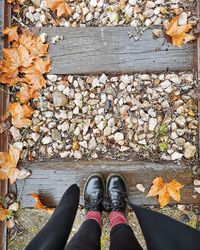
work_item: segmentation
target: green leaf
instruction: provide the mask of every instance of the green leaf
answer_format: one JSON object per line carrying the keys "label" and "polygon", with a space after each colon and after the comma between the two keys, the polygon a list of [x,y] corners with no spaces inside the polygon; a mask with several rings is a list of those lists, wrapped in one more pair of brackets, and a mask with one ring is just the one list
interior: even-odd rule
{"label": "green leaf", "polygon": [[166,151],[168,147],[167,143],[163,142],[159,143],[159,149],[161,152]]}
{"label": "green leaf", "polygon": [[164,123],[160,126],[159,130],[158,134],[159,132],[159,135],[166,135],[168,130],[167,128],[167,124],[165,123]]}

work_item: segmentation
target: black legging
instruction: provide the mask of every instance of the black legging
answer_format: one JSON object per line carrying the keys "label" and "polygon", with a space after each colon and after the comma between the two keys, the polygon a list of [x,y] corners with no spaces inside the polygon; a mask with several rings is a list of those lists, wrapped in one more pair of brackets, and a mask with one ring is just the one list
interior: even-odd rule
{"label": "black legging", "polygon": [[[47,223],[34,238],[27,247],[26,250],[100,250],[100,245],[101,229],[98,223],[94,220],[88,220],[83,223],[78,231],[68,244],[67,242],[75,217],[79,202],[79,189],[76,185],[72,185],[65,193],[55,211]],[[200,250],[200,233],[196,230],[189,227],[169,217],[147,209],[130,204],[136,214],[142,229],[146,242],[148,250]],[[132,230],[128,225],[121,224],[116,226],[111,230],[110,239],[110,250],[142,250]]]}
{"label": "black legging", "polygon": [[[87,220],[83,223],[78,231],[67,245],[66,244],[65,250],[100,250],[100,245],[101,229],[99,225],[96,221],[91,219],[92,220]],[[110,250],[142,250],[142,249],[135,236],[130,226],[123,224],[119,224],[114,227],[111,231],[110,236]]]}

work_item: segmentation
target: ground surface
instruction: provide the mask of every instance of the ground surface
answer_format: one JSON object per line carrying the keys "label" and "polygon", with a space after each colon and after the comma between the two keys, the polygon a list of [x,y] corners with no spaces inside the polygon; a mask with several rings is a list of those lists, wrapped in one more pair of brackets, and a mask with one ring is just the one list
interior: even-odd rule
{"label": "ground surface", "polygon": [[[49,216],[47,213],[34,209],[21,209],[17,214],[17,219],[19,223],[21,228],[16,234],[14,240],[9,240],[9,250],[21,250],[25,248],[25,247],[38,231],[45,223],[48,220]],[[169,207],[162,210],[159,209],[158,211],[170,216],[191,226],[195,227],[197,222],[197,215],[190,211],[185,211],[183,212],[174,207],[175,208],[169,208]],[[146,250],[145,242],[140,228],[137,220],[134,214],[129,212],[128,217],[129,223],[134,231],[136,236],[141,244],[144,248]],[[102,236],[102,250],[107,250],[109,245],[109,226],[107,220],[107,216],[105,213],[103,218],[104,224]],[[72,232],[70,237],[77,231],[80,225],[84,220],[85,214],[84,210],[79,209],[77,215],[76,220],[73,226]],[[12,234],[15,235],[14,231]],[[22,230],[24,232],[19,232]]]}
{"label": "ground surface", "polygon": [[[23,148],[22,161],[64,158],[87,159],[105,158],[118,159],[133,159],[138,158],[142,159],[175,161],[188,160],[196,163],[197,127],[197,104],[195,94],[196,81],[193,72],[177,73],[123,75],[110,77],[103,74],[99,76],[68,76],[62,77],[54,75],[48,75],[47,88],[42,91],[38,102],[33,99],[34,113],[32,118],[33,124],[30,128],[21,130],[11,127],[10,131],[13,137],[13,143],[22,144]],[[148,1],[133,0],[125,1],[107,1],[102,0],[80,1],[69,1],[73,13],[71,17],[63,18],[57,18],[55,13],[46,8],[45,0],[33,0],[24,5],[18,13],[13,14],[13,24],[18,24],[24,27],[60,26],[69,27],[114,26],[131,26],[136,28],[135,40],[139,40],[146,28],[154,28],[154,36],[160,36],[160,28],[167,24],[177,14],[183,12],[188,22],[195,25],[197,22],[195,5],[196,1],[192,0]],[[17,232],[12,230],[9,242],[9,250],[22,250],[45,223],[49,217],[46,213],[33,209],[22,209],[16,214]],[[181,211],[174,208],[167,208],[159,211],[193,226],[196,226],[197,216],[192,212]],[[138,224],[133,214],[129,214],[129,221],[142,245],[145,246]],[[109,241],[109,226],[105,223],[102,239],[102,249],[108,249]],[[72,235],[76,232],[84,218],[84,212],[79,210],[77,218],[72,231]],[[52,42],[57,42],[63,37],[55,37]]]}
{"label": "ground surface", "polygon": [[23,153],[20,157],[24,160],[31,156],[32,160],[54,158],[56,157],[82,159],[80,158],[94,159],[98,158],[125,159],[177,160],[186,159],[195,159],[196,155],[197,133],[197,108],[195,96],[195,89],[196,83],[193,73],[189,73],[146,74],[124,75],[112,77],[108,77],[104,74],[98,77],[92,76],[82,77],[70,76],[62,78],[55,75],[48,75],[47,88],[42,91],[39,101],[35,101],[35,109],[32,120],[34,124],[30,127],[20,131],[13,126],[10,129],[15,142],[23,142]]}

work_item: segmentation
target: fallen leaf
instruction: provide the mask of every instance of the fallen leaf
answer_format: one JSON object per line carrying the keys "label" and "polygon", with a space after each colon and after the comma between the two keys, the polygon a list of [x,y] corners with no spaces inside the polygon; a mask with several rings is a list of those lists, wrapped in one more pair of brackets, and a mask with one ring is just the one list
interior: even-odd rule
{"label": "fallen leaf", "polygon": [[44,60],[41,58],[37,58],[31,66],[24,70],[25,75],[24,80],[25,81],[30,84],[33,85],[35,89],[39,89],[46,86],[46,81],[42,75],[50,71],[50,67],[51,63],[50,59],[48,58],[45,60]]}
{"label": "fallen leaf", "polygon": [[38,97],[39,95],[38,90],[33,86],[29,86],[26,84],[22,84],[22,87],[20,89],[20,93],[18,93],[17,92],[16,97],[19,98],[21,104],[27,104],[30,100]]}
{"label": "fallen leaf", "polygon": [[38,209],[42,209],[43,210],[49,214],[51,215],[54,211],[56,209],[52,208],[48,208],[45,206],[43,204],[40,199],[39,195],[34,193],[29,194],[34,198],[36,203],[34,208]]}
{"label": "fallen leaf", "polygon": [[18,73],[18,72],[22,71],[20,69],[20,67],[28,67],[32,64],[33,60],[33,58],[25,47],[21,45],[20,44],[18,48],[9,48],[3,49],[4,60],[3,61],[3,67],[2,72],[5,73],[6,73],[7,77],[16,77]]}
{"label": "fallen leaf", "polygon": [[13,2],[18,3],[21,5],[25,3],[24,2],[27,0],[7,0],[7,3],[15,3]]}
{"label": "fallen leaf", "polygon": [[9,210],[2,207],[2,205],[0,205],[0,221],[3,221],[9,216],[10,212]]}
{"label": "fallen leaf", "polygon": [[8,110],[11,114],[12,118],[12,124],[17,128],[21,128],[29,126],[32,124],[32,121],[26,117],[30,117],[32,115],[33,111],[32,107],[24,104],[25,105],[19,105],[21,104],[16,102],[14,103],[10,103],[9,106]]}
{"label": "fallen leaf", "polygon": [[47,6],[49,8],[53,11],[56,11],[57,12],[57,16],[59,17],[64,16],[70,16],[72,13],[72,11],[70,7],[66,2],[65,0],[46,0]]}
{"label": "fallen leaf", "polygon": [[15,26],[11,27],[6,27],[4,30],[4,34],[7,35],[8,35],[8,42],[17,41],[19,36],[17,30],[18,30],[18,26]]}
{"label": "fallen leaf", "polygon": [[16,167],[20,157],[21,152],[22,151],[16,148],[11,145],[10,144],[9,151],[10,152],[0,152],[0,179],[2,180],[10,178],[15,171]]}
{"label": "fallen leaf", "polygon": [[[23,46],[29,51],[32,56],[38,57],[42,57],[47,55],[48,53],[48,49],[49,45],[48,44],[44,44],[41,39],[40,36],[34,36],[34,34],[30,33],[25,33],[19,36],[19,44]],[[16,46],[17,46],[17,44],[13,44]]]}
{"label": "fallen leaf", "polygon": [[167,25],[166,30],[166,34],[170,36],[171,36],[172,40],[172,44],[175,46],[181,47],[182,45],[188,42],[196,39],[196,37],[192,35],[187,33],[188,32],[192,29],[192,25],[191,24],[179,25],[179,21],[180,15],[179,15],[175,17],[170,21],[169,25]]}
{"label": "fallen leaf", "polygon": [[158,196],[158,200],[161,208],[162,208],[168,204],[169,204],[170,200],[170,198],[174,199],[176,202],[180,202],[181,197],[180,194],[180,189],[184,186],[175,180],[170,181],[172,182],[166,183],[164,182],[162,178],[163,177],[157,177],[153,180],[153,184],[151,187],[147,196],[147,197],[151,197]]}

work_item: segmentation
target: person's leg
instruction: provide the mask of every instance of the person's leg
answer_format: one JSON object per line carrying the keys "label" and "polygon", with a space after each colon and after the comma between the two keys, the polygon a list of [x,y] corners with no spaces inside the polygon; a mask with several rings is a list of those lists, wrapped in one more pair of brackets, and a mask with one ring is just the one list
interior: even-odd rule
{"label": "person's leg", "polygon": [[100,250],[100,243],[101,233],[101,229],[100,225],[96,221],[92,219],[89,219],[84,222],[83,223],[76,234],[73,237],[70,242],[66,245],[65,250]]}
{"label": "person's leg", "polygon": [[79,202],[79,197],[80,193],[79,189],[77,185],[72,185],[64,194],[55,211],[49,220],[46,224],[29,244],[26,248],[26,250],[63,250],[65,246],[72,227],[77,210]]}
{"label": "person's leg", "polygon": [[107,209],[109,213],[109,217],[111,230],[110,237],[110,250],[142,250],[142,248],[136,238],[131,228],[127,223],[126,216],[125,216],[127,204],[127,200],[128,196],[127,191],[126,184],[124,180],[121,176],[116,174],[113,174],[108,177],[106,186],[107,202]]}
{"label": "person's leg", "polygon": [[64,250],[100,250],[101,225],[102,205],[103,196],[104,190],[104,184],[103,180],[101,176],[95,174],[95,175],[90,176],[86,182],[84,190],[84,198],[85,208],[87,212],[86,215],[86,219],[81,226],[78,231],[72,238],[66,246]]}

